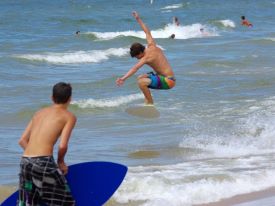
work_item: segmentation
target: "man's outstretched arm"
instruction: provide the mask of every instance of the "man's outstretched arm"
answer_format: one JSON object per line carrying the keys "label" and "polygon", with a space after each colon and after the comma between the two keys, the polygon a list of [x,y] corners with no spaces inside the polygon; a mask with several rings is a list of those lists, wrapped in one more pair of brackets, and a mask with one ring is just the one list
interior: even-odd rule
{"label": "man's outstretched arm", "polygon": [[149,29],[143,22],[136,11],[135,12],[134,10],[133,15],[143,30],[145,32],[148,45],[148,46],[153,45],[155,45],[155,42],[153,38]]}

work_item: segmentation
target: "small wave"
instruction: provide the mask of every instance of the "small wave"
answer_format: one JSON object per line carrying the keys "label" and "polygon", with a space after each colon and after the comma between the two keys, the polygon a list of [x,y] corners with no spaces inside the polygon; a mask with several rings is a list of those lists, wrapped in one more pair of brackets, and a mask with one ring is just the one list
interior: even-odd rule
{"label": "small wave", "polygon": [[226,20],[215,20],[210,22],[212,23],[218,27],[223,28],[235,28],[236,26],[235,22],[229,19],[224,19]]}
{"label": "small wave", "polygon": [[[215,29],[205,25],[198,23],[195,24],[184,26],[177,26],[173,24],[169,24],[167,25],[163,28],[156,30],[152,30],[151,32],[153,37],[156,38],[168,38],[172,35],[170,34],[175,34],[175,38],[178,39],[203,38],[201,37],[210,36],[216,36],[220,35],[215,31]],[[108,40],[116,38],[120,36],[130,36],[145,39],[146,37],[143,31],[124,31],[120,32],[88,32],[88,34],[92,34],[96,36],[98,38],[104,40]],[[203,33],[201,30],[203,27]]]}
{"label": "small wave", "polygon": [[57,64],[64,64],[85,63],[96,63],[109,59],[110,56],[113,56],[120,57],[128,54],[129,49],[127,48],[109,48],[111,49],[103,50],[81,51],[66,53],[53,53],[37,54],[33,54],[15,55],[16,58],[24,59],[32,61],[42,61]]}
{"label": "small wave", "polygon": [[220,20],[220,21],[225,27],[229,27],[234,28],[236,27],[235,23],[231,20]]}
{"label": "small wave", "polygon": [[76,105],[81,108],[105,108],[116,107],[141,99],[143,99],[143,95],[139,93],[140,94],[133,94],[125,96],[118,97],[109,99],[98,99],[98,100],[90,98],[91,99],[86,99],[75,101],[72,102],[72,105]]}
{"label": "small wave", "polygon": [[[191,134],[189,138],[183,138],[182,142],[179,145],[179,147],[188,147],[211,151],[213,154],[208,154],[211,158],[214,154],[215,157],[234,157],[244,155],[257,155],[275,151],[275,119],[273,115],[275,108],[275,97],[271,97],[260,101],[247,100],[244,109],[236,108],[235,111],[239,114],[246,115],[246,118],[236,120],[233,124],[232,131],[226,133],[216,131],[215,133],[206,131],[209,129],[206,129],[203,133],[204,128],[199,128],[199,134],[196,130],[192,130],[193,134]],[[234,109],[230,108],[230,113],[231,115]],[[224,110],[223,114],[228,111]]]}
{"label": "small wave", "polygon": [[264,39],[269,40],[275,42],[275,37],[270,37],[272,38],[266,38]]}
{"label": "small wave", "polygon": [[120,37],[121,36],[126,36],[142,38],[143,38],[144,40],[145,36],[144,32],[140,31],[125,31],[121,32],[87,32],[84,34],[93,35],[97,38],[103,40],[108,40]]}
{"label": "small wave", "polygon": [[[242,171],[238,168],[236,173],[230,172],[231,167],[235,165],[228,159],[224,171],[220,168],[222,164],[218,165],[213,164],[216,160],[209,163],[207,161],[197,162],[188,162],[174,165],[154,166],[146,166],[130,167],[123,184],[114,195],[113,199],[116,199],[117,205],[121,204],[126,205],[130,204],[137,205],[141,205],[140,202],[143,202],[142,206],[162,206],[171,205],[175,206],[192,205],[214,202],[224,198],[228,198],[239,194],[252,192],[258,190],[262,190],[272,186],[275,184],[273,171],[256,171],[254,170]],[[250,163],[246,157],[246,161],[241,159],[237,161],[244,161],[243,164],[254,169],[253,162]]]}
{"label": "small wave", "polygon": [[180,3],[181,4],[174,4],[166,6],[160,9],[163,10],[167,10],[176,9],[184,7],[184,4]]}

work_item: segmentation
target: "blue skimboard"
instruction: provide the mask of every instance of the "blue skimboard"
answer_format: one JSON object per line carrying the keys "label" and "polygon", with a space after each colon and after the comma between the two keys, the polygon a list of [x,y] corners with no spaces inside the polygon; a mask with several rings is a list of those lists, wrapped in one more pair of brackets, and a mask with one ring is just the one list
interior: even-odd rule
{"label": "blue skimboard", "polygon": [[[115,163],[109,162],[85,162],[69,166],[69,171],[66,177],[77,206],[102,206],[115,192],[122,182],[127,172],[127,167],[123,165]],[[1,204],[1,206],[15,206],[18,198],[18,191],[16,191]]]}

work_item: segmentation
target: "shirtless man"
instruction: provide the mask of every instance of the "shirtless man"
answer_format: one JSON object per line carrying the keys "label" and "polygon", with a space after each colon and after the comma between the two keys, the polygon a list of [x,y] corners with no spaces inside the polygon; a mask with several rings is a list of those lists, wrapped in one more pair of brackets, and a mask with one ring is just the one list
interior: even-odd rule
{"label": "shirtless man", "polygon": [[177,26],[181,25],[180,24],[179,21],[177,17],[173,17],[173,24]]}
{"label": "shirtless man", "polygon": [[[47,205],[74,206],[75,202],[72,196],[68,185],[64,176],[68,171],[68,168],[64,160],[65,155],[67,151],[69,139],[76,122],[76,116],[67,110],[71,100],[72,89],[70,84],[61,82],[54,85],[52,96],[53,104],[36,112],[23,133],[19,141],[19,145],[23,148],[24,152],[20,164],[19,199],[17,205],[39,205],[43,203]],[[58,151],[57,164],[54,160],[53,155],[54,146],[60,136]]]}
{"label": "shirtless man", "polygon": [[149,104],[149,105],[154,103],[149,88],[154,89],[170,89],[175,86],[175,82],[174,73],[164,54],[160,48],[156,44],[152,36],[150,31],[146,25],[142,21],[137,12],[133,12],[133,15],[145,33],[148,46],[146,49],[141,43],[135,43],[131,45],[130,52],[131,56],[139,59],[138,63],[131,68],[125,75],[121,77],[116,80],[117,85],[119,86],[123,85],[124,81],[131,76],[136,73],[138,69],[142,67],[145,64],[149,65],[156,73],[152,72],[138,76],[137,80],[139,87],[143,93],[145,97],[145,104]]}
{"label": "shirtless man", "polygon": [[253,25],[247,20],[246,20],[245,16],[241,16],[241,21],[242,19],[241,23],[243,26],[252,27]]}

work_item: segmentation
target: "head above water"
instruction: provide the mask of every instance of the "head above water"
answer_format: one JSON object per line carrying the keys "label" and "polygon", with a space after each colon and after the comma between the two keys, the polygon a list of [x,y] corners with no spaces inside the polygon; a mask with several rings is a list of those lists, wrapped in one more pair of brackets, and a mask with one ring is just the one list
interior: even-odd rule
{"label": "head above water", "polygon": [[241,19],[244,20],[245,20],[245,16],[241,16]]}
{"label": "head above water", "polygon": [[141,45],[143,44],[137,43],[133,43],[130,48],[130,53],[131,57],[141,58],[141,54],[143,54],[145,49],[145,46]]}
{"label": "head above water", "polygon": [[176,38],[175,37],[175,34],[173,34],[169,37],[172,39]]}
{"label": "head above water", "polygon": [[65,104],[70,100],[72,93],[72,88],[70,84],[68,83],[60,82],[56,84],[55,84],[52,90],[52,98],[55,104]]}

